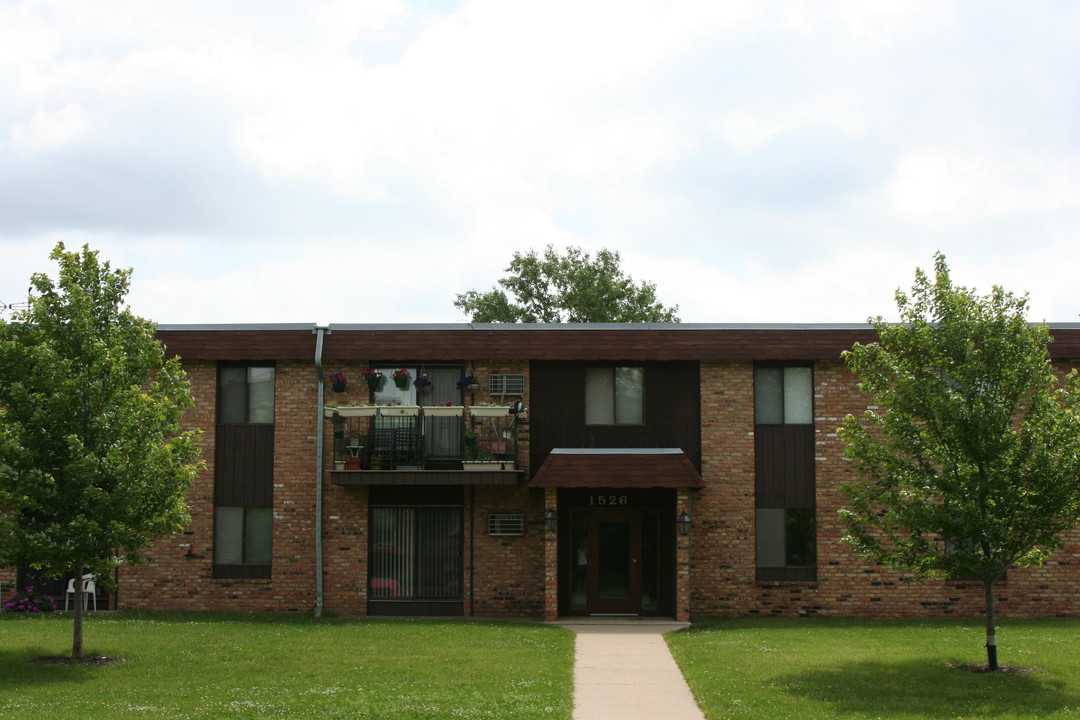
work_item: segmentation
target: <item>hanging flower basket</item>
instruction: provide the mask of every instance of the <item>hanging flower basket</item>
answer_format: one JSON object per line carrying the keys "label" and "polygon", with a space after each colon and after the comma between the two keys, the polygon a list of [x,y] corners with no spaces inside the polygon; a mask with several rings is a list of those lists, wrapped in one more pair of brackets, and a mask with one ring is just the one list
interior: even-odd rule
{"label": "hanging flower basket", "polygon": [[458,389],[467,392],[474,393],[480,390],[479,382],[476,376],[472,375],[466,375],[457,381],[456,385]]}
{"label": "hanging flower basket", "polygon": [[427,395],[431,393],[433,389],[433,383],[427,375],[422,375],[413,382],[413,385],[418,393],[422,395]]}
{"label": "hanging flower basket", "polygon": [[384,385],[386,380],[385,376],[380,371],[370,368],[363,370],[362,374],[370,390],[376,392],[380,391]]}
{"label": "hanging flower basket", "polygon": [[393,372],[393,379],[396,387],[401,390],[405,390],[408,389],[410,381],[410,375],[407,369],[402,368]]}

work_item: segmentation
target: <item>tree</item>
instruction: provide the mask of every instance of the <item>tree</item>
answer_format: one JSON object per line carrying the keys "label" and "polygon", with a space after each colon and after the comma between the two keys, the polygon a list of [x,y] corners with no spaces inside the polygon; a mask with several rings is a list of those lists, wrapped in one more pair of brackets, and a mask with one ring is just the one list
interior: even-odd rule
{"label": "tree", "polygon": [[[177,532],[189,520],[183,495],[198,470],[197,433],[180,431],[179,412],[191,403],[187,381],[176,357],[167,360],[153,323],[135,316],[124,304],[131,270],[114,271],[85,245],[81,252],[67,252],[60,242],[49,256],[60,265],[57,285],[42,273],[30,279],[35,291],[28,308],[17,313],[10,322],[0,321],[0,565],[40,568],[48,578],[94,573],[98,583],[113,590],[111,571],[120,561],[139,562],[139,553],[157,538]],[[82,659],[82,602],[75,602],[72,657]]]}
{"label": "tree", "polygon": [[594,258],[580,248],[568,247],[565,255],[561,255],[549,244],[541,258],[534,249],[525,255],[515,252],[506,272],[511,274],[496,282],[513,295],[513,302],[504,290],[495,288],[485,293],[472,290],[457,295],[453,305],[470,314],[472,322],[525,323],[677,322],[678,305],[667,309],[657,301],[655,284],[643,282],[638,285],[620,269],[620,253],[601,248]]}
{"label": "tree", "polygon": [[1062,542],[1060,534],[1074,525],[1080,510],[1080,417],[1077,413],[1078,383],[1075,371],[1059,382],[1048,357],[1049,329],[1026,322],[1027,297],[1017,297],[996,286],[987,297],[952,284],[944,255],[936,254],[934,282],[918,269],[911,296],[897,290],[896,299],[902,321],[895,325],[873,318],[879,342],[855,346],[843,355],[872,406],[860,417],[846,416],[840,433],[859,478],[843,486],[849,502],[840,514],[848,532],[843,539],[862,555],[888,567],[912,572],[916,578],[978,579],[984,588],[988,668],[998,670],[993,587],[1010,567],[1041,564]]}

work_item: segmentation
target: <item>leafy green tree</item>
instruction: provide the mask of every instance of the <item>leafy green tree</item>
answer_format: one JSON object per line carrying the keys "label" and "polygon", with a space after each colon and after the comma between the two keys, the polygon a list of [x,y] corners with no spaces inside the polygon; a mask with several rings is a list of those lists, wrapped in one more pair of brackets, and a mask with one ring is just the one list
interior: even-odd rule
{"label": "leafy green tree", "polygon": [[1027,297],[1017,297],[995,286],[987,297],[952,284],[944,255],[936,254],[934,282],[920,269],[910,296],[898,290],[896,295],[901,321],[896,325],[872,318],[880,341],[854,347],[843,355],[850,368],[857,373],[872,408],[860,417],[847,416],[839,433],[847,443],[846,455],[858,468],[858,478],[843,487],[849,502],[840,514],[847,531],[844,540],[861,554],[887,567],[912,572],[916,578],[978,579],[984,588],[987,656],[989,669],[998,669],[993,588],[1010,567],[1042,564],[1062,543],[1061,534],[1075,524],[1080,510],[1080,417],[1077,406],[1080,388],[1074,371],[1060,382],[1050,363],[1047,346],[1051,339],[1047,327],[1026,322]]}
{"label": "leafy green tree", "polygon": [[[191,404],[187,380],[176,358],[167,359],[153,323],[134,316],[124,303],[131,270],[114,270],[93,251],[67,252],[61,242],[49,256],[60,265],[57,285],[45,273],[32,276],[33,295],[27,309],[16,313],[11,322],[0,321],[0,566],[34,567],[52,578],[93,573],[98,583],[113,590],[111,570],[121,561],[138,562],[140,554],[154,539],[177,532],[188,521],[184,493],[198,470],[197,433],[180,431],[179,412]],[[83,657],[82,602],[75,601],[72,657]]]}
{"label": "leafy green tree", "polygon": [[525,255],[515,252],[508,268],[509,275],[497,281],[503,289],[495,288],[485,293],[472,290],[457,295],[454,305],[469,314],[473,323],[611,323],[678,322],[678,306],[667,308],[657,301],[655,284],[645,282],[635,285],[633,279],[622,272],[619,252],[602,249],[594,257],[580,248],[570,247],[562,256],[549,244],[541,258],[534,249]]}

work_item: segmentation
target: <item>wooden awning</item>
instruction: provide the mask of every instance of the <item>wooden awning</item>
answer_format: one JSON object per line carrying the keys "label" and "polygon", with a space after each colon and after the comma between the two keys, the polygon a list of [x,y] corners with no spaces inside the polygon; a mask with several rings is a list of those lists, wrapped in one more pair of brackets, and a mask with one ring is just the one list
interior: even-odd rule
{"label": "wooden awning", "polygon": [[705,486],[700,474],[682,450],[677,448],[603,448],[597,449],[557,448],[552,450],[530,483],[530,487],[555,487],[578,488],[605,487],[638,488],[699,488]]}

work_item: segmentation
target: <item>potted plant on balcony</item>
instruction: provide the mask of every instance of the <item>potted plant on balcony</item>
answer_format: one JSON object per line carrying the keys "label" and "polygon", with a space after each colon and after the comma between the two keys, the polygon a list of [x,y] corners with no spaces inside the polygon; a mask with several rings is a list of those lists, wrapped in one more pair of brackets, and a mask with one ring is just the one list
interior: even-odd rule
{"label": "potted plant on balcony", "polygon": [[330,382],[332,390],[339,393],[344,391],[346,389],[347,377],[344,373],[339,372],[329,373],[328,379]]}
{"label": "potted plant on balcony", "polygon": [[472,472],[483,471],[500,471],[514,468],[512,462],[496,460],[490,452],[481,452],[477,454],[476,458],[463,461],[463,470]]}
{"label": "potted plant on balcony", "polygon": [[386,378],[381,371],[373,368],[366,368],[361,373],[371,391],[376,392],[380,391],[385,383]]}
{"label": "potted plant on balcony", "polygon": [[408,369],[402,368],[393,372],[392,376],[396,387],[401,390],[406,390],[409,386],[410,379],[411,377]]}
{"label": "potted plant on balcony", "polygon": [[422,461],[419,455],[413,453],[409,453],[401,456],[397,461],[395,467],[396,470],[418,470],[422,469]]}

